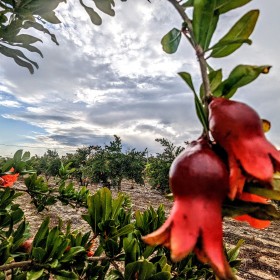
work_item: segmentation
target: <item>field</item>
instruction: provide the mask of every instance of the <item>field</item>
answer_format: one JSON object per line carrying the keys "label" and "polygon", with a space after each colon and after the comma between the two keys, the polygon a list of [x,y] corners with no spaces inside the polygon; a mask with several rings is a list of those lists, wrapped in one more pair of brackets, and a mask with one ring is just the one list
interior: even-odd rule
{"label": "field", "polygon": [[[224,239],[228,248],[236,244],[241,239],[245,240],[245,244],[241,247],[240,258],[242,258],[242,264],[239,270],[238,279],[243,280],[257,280],[261,279],[272,280],[276,280],[280,279],[280,246],[279,242],[280,230],[280,221],[275,222],[268,228],[264,230],[257,230],[250,227],[246,224],[237,222],[231,219],[226,219],[224,223]],[[60,217],[64,222],[71,221],[73,229],[78,229],[84,231],[89,230],[88,226],[81,218],[84,208],[75,209],[68,205],[63,205],[59,202],[40,213],[37,213],[36,209],[30,202],[30,198],[26,193],[16,200],[21,206],[31,227],[31,232],[36,231],[43,219],[47,216],[51,216],[51,222],[54,226]],[[145,211],[151,204],[154,208],[161,204],[165,205],[166,214],[168,214],[172,206],[172,202],[161,195],[158,191],[147,186],[145,187],[129,183],[130,182],[124,182],[121,187],[123,192],[127,193],[131,198],[133,210]],[[15,187],[25,188],[22,182],[16,182]],[[93,192],[100,187],[93,185],[88,187]],[[116,190],[112,190],[113,194],[116,195]]]}

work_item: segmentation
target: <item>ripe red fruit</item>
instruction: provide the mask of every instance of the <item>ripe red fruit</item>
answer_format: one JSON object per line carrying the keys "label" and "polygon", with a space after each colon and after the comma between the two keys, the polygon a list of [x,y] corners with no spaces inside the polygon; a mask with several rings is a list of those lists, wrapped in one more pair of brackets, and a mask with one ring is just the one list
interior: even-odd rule
{"label": "ripe red fruit", "polygon": [[25,253],[30,253],[32,249],[33,243],[34,238],[30,238],[28,239],[21,244],[20,247]]}
{"label": "ripe red fruit", "polygon": [[162,226],[156,231],[144,237],[143,240],[150,245],[158,245],[162,244],[171,249],[171,258],[175,261],[179,261],[186,257],[193,249],[201,261],[210,263],[214,271],[220,279],[234,279],[234,277],[224,255],[223,249],[222,230],[222,203],[228,192],[228,173],[226,167],[219,157],[213,151],[205,139],[200,139],[191,143],[173,162],[170,171],[170,184],[174,197],[174,204],[170,216]]}
{"label": "ripe red fruit", "polygon": [[229,197],[232,199],[242,194],[243,189],[246,179],[251,177],[264,182],[271,183],[274,172],[280,170],[280,153],[265,137],[262,126],[262,122],[256,111],[244,103],[221,98],[213,98],[209,105],[209,127],[213,137],[218,144],[227,152],[229,168],[230,168],[230,190]]}

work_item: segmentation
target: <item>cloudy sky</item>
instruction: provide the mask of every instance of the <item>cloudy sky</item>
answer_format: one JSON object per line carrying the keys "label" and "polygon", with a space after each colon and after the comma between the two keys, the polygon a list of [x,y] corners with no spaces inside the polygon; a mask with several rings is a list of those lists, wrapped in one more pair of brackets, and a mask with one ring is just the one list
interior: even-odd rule
{"label": "cloudy sky", "polygon": [[[0,155],[9,156],[19,149],[29,150],[33,154],[43,154],[48,149],[55,149],[61,154],[75,151],[77,147],[97,144],[102,145],[113,139],[114,134],[120,136],[125,147],[143,150],[147,147],[150,153],[158,152],[161,148],[154,138],[166,138],[178,145],[183,145],[185,141],[194,140],[201,132],[201,127],[195,115],[192,93],[176,73],[182,71],[192,72],[196,88],[200,86],[200,80],[198,64],[193,51],[186,41],[181,44],[177,53],[170,55],[163,53],[160,42],[162,36],[174,27],[180,28],[181,20],[167,0],[154,0],[150,2],[143,0],[130,0],[126,2],[116,1],[116,17],[102,16],[103,22],[101,26],[94,26],[81,7],[71,4],[74,0],[60,5],[57,14],[63,24],[50,28],[56,35],[60,45],[56,46],[47,35],[42,37],[44,42],[37,45],[44,55],[43,59],[35,55],[31,57],[39,63],[39,69],[32,75],[24,68],[17,66],[12,60],[1,55],[0,74]],[[280,125],[279,118],[280,96],[280,54],[279,49],[280,35],[278,31],[280,24],[279,12],[280,8],[280,0],[253,0],[251,3],[222,17],[215,39],[220,37],[246,12],[251,9],[259,8],[261,12],[255,31],[251,37],[254,43],[250,46],[244,46],[228,58],[208,61],[215,68],[223,68],[225,78],[237,64],[246,64],[259,65],[268,64],[273,66],[269,75],[263,75],[250,85],[240,89],[233,99],[246,102],[257,110],[261,117],[272,121],[272,127],[267,136],[280,149]]]}

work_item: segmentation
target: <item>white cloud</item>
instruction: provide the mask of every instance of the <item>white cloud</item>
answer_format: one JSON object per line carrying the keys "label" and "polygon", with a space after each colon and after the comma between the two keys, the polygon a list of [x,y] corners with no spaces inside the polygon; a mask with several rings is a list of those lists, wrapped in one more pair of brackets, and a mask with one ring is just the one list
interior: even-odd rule
{"label": "white cloud", "polygon": [[20,108],[21,106],[21,104],[19,102],[10,100],[0,100],[0,106],[8,107],[13,108]]}

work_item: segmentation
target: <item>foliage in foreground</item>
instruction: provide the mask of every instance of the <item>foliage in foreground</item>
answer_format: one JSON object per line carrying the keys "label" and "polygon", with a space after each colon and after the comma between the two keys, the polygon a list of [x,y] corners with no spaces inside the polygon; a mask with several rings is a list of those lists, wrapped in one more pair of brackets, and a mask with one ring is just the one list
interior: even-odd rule
{"label": "foliage in foreground", "polygon": [[[192,254],[177,264],[171,263],[169,251],[158,246],[154,247],[149,246],[142,241],[141,236],[151,232],[163,224],[165,220],[165,213],[162,205],[156,211],[151,207],[142,213],[137,210],[134,214],[126,205],[127,198],[122,193],[113,199],[109,189],[103,188],[96,193],[87,197],[87,212],[82,217],[92,229],[85,233],[80,232],[76,230],[72,231],[70,225],[64,226],[62,222],[51,228],[50,219],[46,218],[42,223],[36,234],[31,238],[28,224],[25,220],[24,213],[14,201],[20,195],[10,187],[0,191],[0,279],[4,279],[9,274],[14,279],[48,279],[52,276],[56,279],[180,279],[211,279],[213,270],[206,264],[201,264]],[[240,264],[236,260],[240,244],[236,248],[228,251],[228,256],[233,262],[234,266]]]}

